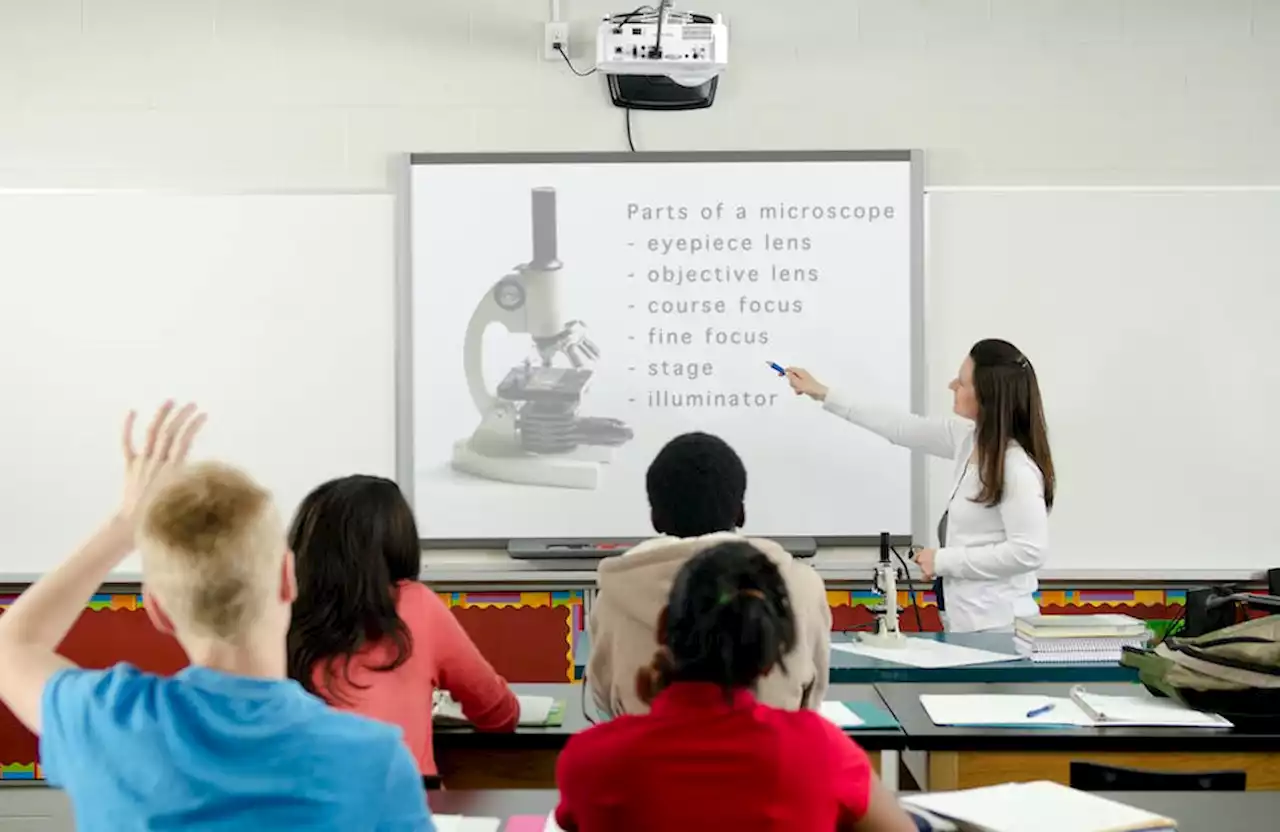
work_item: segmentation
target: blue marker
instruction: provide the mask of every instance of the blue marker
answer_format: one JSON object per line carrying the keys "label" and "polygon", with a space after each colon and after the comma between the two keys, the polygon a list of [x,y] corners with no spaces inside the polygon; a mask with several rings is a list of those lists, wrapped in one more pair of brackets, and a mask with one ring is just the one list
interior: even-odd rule
{"label": "blue marker", "polygon": [[1030,719],[1050,713],[1054,709],[1055,705],[1052,703],[1039,707],[1035,708],[1027,712],[1026,718]]}
{"label": "blue marker", "polygon": [[786,372],[784,368],[777,364],[773,362],[766,362],[767,365],[781,376],[785,376]]}

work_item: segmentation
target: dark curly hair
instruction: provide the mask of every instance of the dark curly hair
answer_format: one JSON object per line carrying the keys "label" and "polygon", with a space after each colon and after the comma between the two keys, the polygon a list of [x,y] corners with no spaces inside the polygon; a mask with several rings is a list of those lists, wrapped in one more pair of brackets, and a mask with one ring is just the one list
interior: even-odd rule
{"label": "dark curly hair", "polygon": [[694,537],[741,528],[745,523],[744,501],[747,481],[745,468],[738,454],[721,438],[707,433],[693,432],[675,437],[659,451],[647,471],[646,484],[653,527],[658,533],[680,537]]}

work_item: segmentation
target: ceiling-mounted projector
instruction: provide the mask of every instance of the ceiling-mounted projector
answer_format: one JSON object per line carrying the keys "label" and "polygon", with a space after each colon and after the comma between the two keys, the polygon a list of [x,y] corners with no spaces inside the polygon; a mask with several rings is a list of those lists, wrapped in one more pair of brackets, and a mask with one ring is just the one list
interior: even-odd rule
{"label": "ceiling-mounted projector", "polygon": [[597,33],[595,66],[608,77],[611,94],[616,105],[640,109],[687,109],[711,106],[719,77],[728,64],[728,30],[721,17],[674,11],[670,7],[670,0],[663,0],[658,8],[610,15],[602,20]]}

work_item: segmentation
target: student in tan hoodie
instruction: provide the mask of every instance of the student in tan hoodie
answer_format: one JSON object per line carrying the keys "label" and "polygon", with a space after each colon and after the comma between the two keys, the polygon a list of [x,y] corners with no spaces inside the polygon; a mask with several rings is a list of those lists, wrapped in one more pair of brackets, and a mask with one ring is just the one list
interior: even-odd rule
{"label": "student in tan hoodie", "polygon": [[[746,471],[740,458],[723,439],[704,433],[687,433],[672,440],[660,451],[648,469],[646,481],[652,524],[659,536],[636,546],[623,555],[602,561],[597,572],[598,591],[589,620],[591,648],[586,681],[598,710],[609,717],[647,712],[648,706],[638,697],[635,681],[637,672],[648,664],[657,648],[657,622],[677,573],[685,563],[704,550],[730,540],[744,540],[736,531],[745,524]],[[767,539],[750,539],[751,543],[777,565],[792,601],[797,627],[795,643],[784,662],[759,681],[756,696],[761,703],[788,710],[819,709],[828,684],[831,617],[824,583],[812,568],[799,562],[777,543]]]}

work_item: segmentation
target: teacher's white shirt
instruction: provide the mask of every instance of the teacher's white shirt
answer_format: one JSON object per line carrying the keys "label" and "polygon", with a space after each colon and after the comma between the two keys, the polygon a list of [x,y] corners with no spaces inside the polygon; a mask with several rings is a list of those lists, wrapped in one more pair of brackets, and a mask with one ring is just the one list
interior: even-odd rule
{"label": "teacher's white shirt", "polygon": [[947,545],[936,552],[935,569],[938,576],[945,578],[945,627],[954,633],[1009,628],[1017,617],[1036,615],[1039,610],[1033,596],[1038,587],[1036,573],[1046,561],[1048,545],[1048,513],[1044,500],[1043,475],[1035,463],[1016,442],[1006,451],[1004,494],[999,504],[991,507],[974,500],[981,490],[979,471],[973,461],[974,423],[957,418],[931,419],[861,403],[838,391],[830,390],[824,404],[826,410],[875,433],[897,445],[955,461],[948,505]]}

